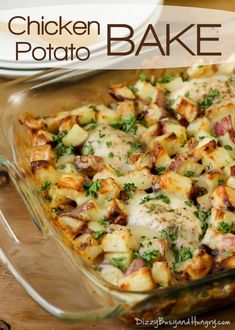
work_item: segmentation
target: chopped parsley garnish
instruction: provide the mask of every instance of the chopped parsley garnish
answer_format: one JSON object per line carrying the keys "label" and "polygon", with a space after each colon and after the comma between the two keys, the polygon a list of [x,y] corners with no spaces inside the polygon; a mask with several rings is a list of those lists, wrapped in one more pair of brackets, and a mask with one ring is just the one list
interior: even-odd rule
{"label": "chopped parsley garnish", "polygon": [[98,111],[97,108],[97,106],[95,105],[90,105],[89,108],[96,112]]}
{"label": "chopped parsley garnish", "polygon": [[44,191],[49,189],[51,185],[51,182],[49,181],[44,182],[41,186],[41,191]]}
{"label": "chopped parsley garnish", "polygon": [[141,82],[150,81],[150,79],[146,74],[142,73],[139,75],[139,80],[140,78]]}
{"label": "chopped parsley garnish", "polygon": [[208,226],[207,220],[211,213],[210,212],[206,212],[201,210],[196,210],[198,211],[194,211],[194,215],[200,220],[201,220],[202,224],[202,229],[204,234],[206,230],[207,230]]}
{"label": "chopped parsley garnish", "polygon": [[63,131],[63,132],[53,135],[53,141],[58,144],[58,143],[62,143],[62,139],[66,136],[68,132],[67,131]]}
{"label": "chopped parsley garnish", "polygon": [[55,215],[61,215],[59,214],[63,211],[62,208],[59,207],[55,207],[54,209],[53,207],[53,211],[57,214]]}
{"label": "chopped parsley garnish", "polygon": [[109,152],[108,157],[109,158],[113,158],[114,157],[114,153],[113,152]]}
{"label": "chopped parsley garnish", "polygon": [[171,75],[166,75],[164,76],[159,79],[158,80],[159,83],[168,83],[172,81],[175,77]]}
{"label": "chopped parsley garnish", "polygon": [[142,257],[145,261],[148,267],[151,267],[152,262],[155,260],[158,255],[158,251],[157,250],[153,250],[151,251],[145,251],[143,255],[142,256]]}
{"label": "chopped parsley garnish", "polygon": [[231,231],[232,226],[229,224],[223,221],[219,223],[217,229],[219,231],[225,234],[230,233]]}
{"label": "chopped parsley garnish", "polygon": [[65,146],[62,141],[62,140],[66,135],[69,132],[65,131],[61,133],[59,133],[53,136],[53,140],[56,144],[55,150],[57,159],[58,160],[62,155],[66,154],[70,155],[75,153],[75,147],[72,145]]}
{"label": "chopped parsley garnish", "polygon": [[208,94],[202,101],[198,101],[198,105],[202,110],[206,110],[206,109],[214,104],[214,100],[219,97],[220,93],[218,89],[210,89],[209,93]]}
{"label": "chopped parsley garnish", "polygon": [[235,81],[235,78],[232,76],[231,76],[228,78],[228,82],[231,83]]}
{"label": "chopped parsley garnish", "polygon": [[118,177],[123,176],[123,173],[117,169],[115,168],[110,164],[109,165],[113,170]]}
{"label": "chopped parsley garnish", "polygon": [[188,200],[187,201],[186,199],[185,204],[190,207],[193,205],[192,201]]}
{"label": "chopped parsley garnish", "polygon": [[95,198],[97,198],[97,193],[99,190],[101,185],[100,184],[99,180],[97,180],[91,184],[88,183],[84,183],[84,188],[86,191],[87,196],[89,196],[89,195]]}
{"label": "chopped parsley garnish", "polygon": [[119,129],[125,132],[128,132],[134,134],[136,133],[138,121],[133,116],[129,116],[125,119],[122,119],[111,122],[111,127]]}
{"label": "chopped parsley garnish", "polygon": [[95,129],[96,127],[97,129],[98,124],[95,122],[88,124],[85,128],[86,130],[91,131]]}
{"label": "chopped parsley garnish", "polygon": [[97,231],[92,233],[92,237],[96,240],[98,240],[105,235],[105,231],[101,230]]}
{"label": "chopped parsley garnish", "polygon": [[105,226],[107,226],[111,223],[105,218],[104,218],[99,221],[98,222],[99,224]]}
{"label": "chopped parsley garnish", "polygon": [[180,263],[192,258],[193,255],[191,250],[189,249],[191,248],[186,247],[182,247],[178,249],[176,247],[174,250],[175,262],[178,263]]}
{"label": "chopped parsley garnish", "polygon": [[72,145],[66,146],[62,143],[58,143],[55,149],[57,159],[58,159],[65,154],[71,155],[75,153],[75,147]]}
{"label": "chopped parsley garnish", "polygon": [[167,167],[160,167],[156,168],[156,174],[159,175],[163,174],[165,172],[166,168]]}
{"label": "chopped parsley garnish", "polygon": [[140,149],[141,148],[141,144],[139,142],[133,141],[135,142],[129,141],[128,142],[128,143],[131,147],[133,149]]}
{"label": "chopped parsley garnish", "polygon": [[107,141],[106,144],[108,148],[112,146],[112,141]]}
{"label": "chopped parsley garnish", "polygon": [[187,171],[184,175],[184,176],[188,177],[192,177],[196,174],[192,171]]}
{"label": "chopped parsley garnish", "polygon": [[147,99],[147,103],[148,105],[152,103],[153,102],[153,98],[152,97],[148,97]]}
{"label": "chopped parsley garnish", "polygon": [[128,88],[134,93],[132,94],[136,94],[138,92],[138,88],[135,88],[137,87],[130,85],[132,86],[128,86]]}
{"label": "chopped parsley garnish", "polygon": [[128,198],[132,198],[133,194],[133,193],[137,188],[134,183],[125,183],[124,185],[124,189],[123,189],[126,194],[127,194]]}
{"label": "chopped parsley garnish", "polygon": [[103,133],[100,129],[99,132],[99,138],[101,138],[105,137],[105,133]]}
{"label": "chopped parsley garnish", "polygon": [[166,229],[162,230],[161,235],[161,237],[166,239],[170,241],[174,241],[176,240],[178,235],[177,230],[178,232],[177,227],[175,227],[171,226],[173,227],[169,227]]}
{"label": "chopped parsley garnish", "polygon": [[86,155],[94,155],[95,152],[91,142],[88,142],[88,143],[84,145],[83,150],[83,154]]}
{"label": "chopped parsley garnish", "polygon": [[222,185],[225,184],[226,181],[223,179],[218,179],[218,185]]}
{"label": "chopped parsley garnish", "polygon": [[224,145],[224,149],[232,151],[232,147],[229,145]]}
{"label": "chopped parsley garnish", "polygon": [[188,90],[185,94],[185,97],[189,98],[190,96],[190,92]]}
{"label": "chopped parsley garnish", "polygon": [[121,270],[124,271],[125,269],[124,260],[125,262],[126,257],[119,257],[115,258],[112,258],[112,260],[113,264]]}
{"label": "chopped parsley garnish", "polygon": [[161,200],[165,203],[168,204],[170,204],[170,200],[168,196],[167,196],[162,193],[157,193],[159,194],[151,195],[153,196],[149,195],[148,195],[141,199],[141,200],[139,204],[143,204],[149,201],[156,200]]}

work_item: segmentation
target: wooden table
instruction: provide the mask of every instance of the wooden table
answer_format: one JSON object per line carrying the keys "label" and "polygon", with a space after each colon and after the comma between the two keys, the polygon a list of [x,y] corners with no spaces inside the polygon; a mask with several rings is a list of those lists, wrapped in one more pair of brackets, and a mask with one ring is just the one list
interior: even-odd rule
{"label": "wooden table", "polygon": [[[24,291],[9,272],[4,265],[0,264],[0,319],[11,325],[11,329],[16,330],[57,330],[88,329],[105,330],[103,329],[121,330],[130,329],[116,321],[109,321],[103,322],[97,325],[86,325],[68,324],[58,320],[46,312],[33,301]],[[33,224],[27,221],[26,212],[19,197],[13,189],[11,185],[0,190],[0,204],[1,202],[1,194],[8,194],[8,202],[3,205],[3,209],[10,214],[15,215],[15,221],[11,224],[19,237],[23,237],[30,241],[37,240],[38,233]],[[164,2],[169,5],[185,5],[224,9],[227,10],[235,10],[235,1],[211,0],[168,0]],[[215,312],[207,313],[198,317],[198,320],[226,320],[230,321],[230,326],[224,326],[220,329],[235,329],[235,310],[234,306],[230,306]],[[183,327],[179,327],[176,329],[185,330],[193,329],[194,326],[187,326]],[[205,329],[202,325],[195,328],[200,330]],[[163,327],[167,330],[173,328]],[[5,328],[1,328],[1,321],[0,324],[0,330]],[[1,83],[5,79],[0,79]],[[14,210],[11,206],[14,205]]]}

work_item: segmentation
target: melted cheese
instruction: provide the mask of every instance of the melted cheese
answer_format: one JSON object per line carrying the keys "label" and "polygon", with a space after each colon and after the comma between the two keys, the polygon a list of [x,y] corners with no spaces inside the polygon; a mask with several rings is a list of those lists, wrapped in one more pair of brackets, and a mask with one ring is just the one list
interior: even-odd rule
{"label": "melted cheese", "polygon": [[111,127],[106,125],[101,125],[91,132],[83,148],[83,154],[89,144],[92,148],[93,154],[104,158],[106,165],[110,165],[114,168],[122,172],[127,172],[135,169],[132,164],[130,164],[128,157],[132,154],[130,153],[141,151],[141,149],[133,147],[133,144],[138,143],[135,137],[120,130]]}
{"label": "melted cheese", "polygon": [[129,202],[127,206],[128,216],[128,226],[140,225],[141,226],[146,226],[152,229],[157,237],[161,236],[162,231],[173,227],[177,228],[177,233],[176,238],[175,245],[179,247],[185,246],[186,247],[195,248],[199,245],[201,234],[202,236],[201,221],[193,214],[194,208],[187,207],[173,208],[169,203],[169,205],[160,200],[154,200],[141,204],[140,203],[142,199],[146,194],[139,193],[135,195]]}
{"label": "melted cheese", "polygon": [[188,94],[190,99],[196,102],[200,100],[209,93],[211,89],[215,89],[219,91],[219,99],[222,101],[232,101],[235,105],[235,85],[232,83],[228,83],[228,76],[220,75],[216,76],[207,78],[193,79],[189,81],[185,81],[180,87],[172,92],[170,98],[172,99],[176,99],[180,96],[184,96]]}

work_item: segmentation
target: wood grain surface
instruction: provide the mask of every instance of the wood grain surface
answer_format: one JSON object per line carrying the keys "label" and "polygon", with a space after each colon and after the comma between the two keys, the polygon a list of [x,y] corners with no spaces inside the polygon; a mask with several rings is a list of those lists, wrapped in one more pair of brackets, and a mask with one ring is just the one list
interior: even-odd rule
{"label": "wood grain surface", "polygon": [[[0,264],[0,319],[10,325],[10,329],[15,330],[71,330],[76,329],[80,330],[84,329],[89,330],[93,329],[98,330],[103,330],[107,329],[116,330],[123,330],[130,329],[118,321],[110,320],[95,325],[93,324],[88,325],[80,324],[69,324],[58,320],[46,312],[33,301],[24,291],[9,272],[3,264]],[[11,225],[16,232],[19,238],[22,238],[27,241],[34,241],[39,238],[39,234],[37,230],[29,219],[22,203],[18,195],[10,184],[4,188],[0,188],[0,203],[1,207],[9,216],[14,218]],[[226,1],[220,0],[169,0],[164,2],[169,5],[185,5],[224,9],[227,10],[235,10],[235,0]],[[198,316],[197,320],[223,320],[230,321],[230,326],[217,327],[220,329],[235,329],[235,306],[229,306],[219,310]],[[195,328],[192,324],[191,326],[178,327],[177,329],[184,330],[194,329]],[[8,328],[0,320],[0,330],[4,330]],[[2,197],[8,195],[7,203],[1,203]],[[206,329],[203,326],[195,327],[199,330]],[[6,78],[0,78],[0,82],[4,82]],[[167,330],[173,327],[164,327]]]}

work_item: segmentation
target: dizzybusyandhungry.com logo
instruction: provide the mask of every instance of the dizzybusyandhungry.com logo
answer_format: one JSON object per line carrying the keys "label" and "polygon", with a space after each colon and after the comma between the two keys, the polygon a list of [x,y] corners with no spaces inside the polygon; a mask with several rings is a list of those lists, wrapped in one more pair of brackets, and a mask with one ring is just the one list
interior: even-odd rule
{"label": "dizzybusyandhungry.com logo", "polygon": [[141,327],[152,327],[157,329],[161,326],[169,326],[175,329],[180,326],[189,326],[198,327],[211,328],[215,329],[222,326],[230,326],[230,321],[228,320],[218,320],[214,319],[210,320],[197,320],[197,316],[193,316],[191,317],[186,319],[180,320],[167,320],[162,317],[157,318],[152,320],[147,320],[136,318],[135,319],[135,325]]}

